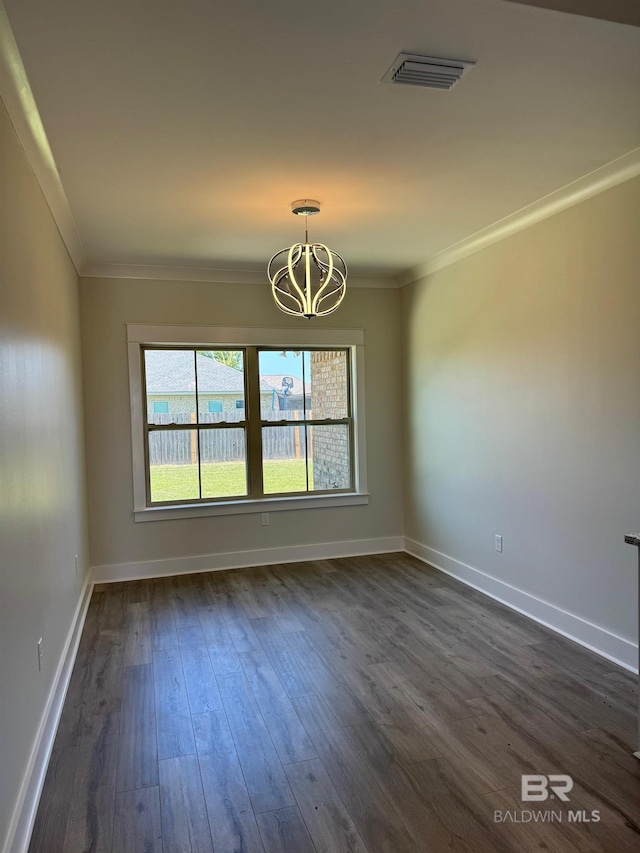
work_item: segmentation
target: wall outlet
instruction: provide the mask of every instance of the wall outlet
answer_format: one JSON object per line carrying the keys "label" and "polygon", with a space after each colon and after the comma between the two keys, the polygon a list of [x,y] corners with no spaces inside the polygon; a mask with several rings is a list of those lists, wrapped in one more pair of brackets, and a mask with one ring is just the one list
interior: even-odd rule
{"label": "wall outlet", "polygon": [[75,558],[75,572],[77,576],[79,572],[79,557],[76,553]]}
{"label": "wall outlet", "polygon": [[262,513],[261,516],[261,522],[262,526],[269,526],[270,522],[269,515],[269,513]]}
{"label": "wall outlet", "polygon": [[498,552],[502,552],[503,548],[502,535],[496,534],[495,537],[495,550]]}
{"label": "wall outlet", "polygon": [[38,668],[40,672],[42,670],[42,666],[44,653],[43,639],[42,637],[38,641],[37,646],[38,664]]}

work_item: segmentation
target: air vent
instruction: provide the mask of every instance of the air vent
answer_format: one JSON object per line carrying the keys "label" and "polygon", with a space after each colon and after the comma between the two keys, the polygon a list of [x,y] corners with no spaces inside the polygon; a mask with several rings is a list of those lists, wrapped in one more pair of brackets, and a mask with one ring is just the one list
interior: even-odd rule
{"label": "air vent", "polygon": [[381,81],[387,83],[412,85],[445,90],[449,90],[468,70],[474,66],[476,62],[447,59],[404,53],[400,53]]}

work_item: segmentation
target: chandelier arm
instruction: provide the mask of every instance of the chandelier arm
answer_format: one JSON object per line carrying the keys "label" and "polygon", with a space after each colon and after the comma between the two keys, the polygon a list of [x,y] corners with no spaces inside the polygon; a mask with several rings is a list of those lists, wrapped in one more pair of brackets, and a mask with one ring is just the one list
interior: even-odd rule
{"label": "chandelier arm", "polygon": [[[303,251],[302,244],[295,244],[288,249],[284,249],[274,255],[269,262],[267,269],[272,286],[272,294],[279,308],[287,313],[299,316],[301,312],[305,314],[306,302],[303,293],[297,283],[293,271],[294,265],[299,262]],[[287,252],[287,264],[272,274],[271,266],[276,257]],[[299,307],[299,311],[292,310],[282,300],[281,295],[290,298]]]}
{"label": "chandelier arm", "polygon": [[[317,266],[324,274],[324,280],[314,296],[311,308],[312,313],[316,313],[318,305],[330,282],[333,276],[334,267],[333,254],[324,244],[314,244],[312,248],[313,256]],[[329,259],[329,265],[318,257],[317,249],[321,247]]]}
{"label": "chandelier arm", "polygon": [[[276,285],[272,285],[272,294],[276,303],[280,309],[288,313],[292,313],[298,316],[304,309],[304,305],[299,300],[295,294],[292,294],[287,291],[280,290]],[[298,306],[298,310],[295,310],[286,305],[281,296],[285,296],[289,298]]]}
{"label": "chandelier arm", "polygon": [[296,311],[286,306],[282,303],[276,298],[276,305],[282,312],[292,316],[300,317],[302,312]]}
{"label": "chandelier arm", "polygon": [[305,245],[305,282],[304,286],[305,300],[305,315],[309,315],[313,314],[312,299],[312,294],[313,290],[311,282],[311,271],[310,267],[311,259],[310,247],[307,241]]}
{"label": "chandelier arm", "polygon": [[315,316],[320,316],[318,317],[326,316],[334,312],[339,306],[343,300],[346,292],[347,291],[343,290],[342,294],[336,303],[331,308],[324,310],[319,310]]}
{"label": "chandelier arm", "polygon": [[280,294],[284,295],[295,301],[301,311],[304,310],[304,305],[300,300],[296,294],[291,292],[289,288],[281,285],[286,278],[288,271],[288,266],[283,266],[274,274],[269,274],[272,290],[272,295],[278,304],[284,304],[280,298]]}
{"label": "chandelier arm", "polygon": [[283,274],[287,272],[287,265],[280,268],[273,274],[270,271],[270,266],[269,264],[268,273],[269,278],[272,285],[277,280],[281,278]]}
{"label": "chandelier arm", "polygon": [[287,262],[274,273],[272,271],[272,266],[275,260],[281,255],[289,253],[290,249],[286,248],[275,253],[271,258],[267,265],[267,272],[269,279],[272,284],[277,278],[281,277],[282,273],[287,271],[288,267]]}
{"label": "chandelier arm", "polygon": [[329,292],[324,294],[322,298],[318,302],[316,306],[316,313],[321,314],[321,306],[324,301],[333,297],[340,296],[337,300],[326,313],[329,313],[337,308],[342,301],[346,293],[346,285],[344,281],[345,280],[335,279],[334,280],[336,286]]}
{"label": "chandelier arm", "polygon": [[[327,271],[327,275],[324,286],[317,292],[314,302],[314,310],[320,315],[320,307],[325,300],[340,294],[338,301],[329,309],[323,312],[322,315],[330,313],[338,307],[342,301],[346,292],[347,265],[343,258],[337,252],[332,252],[326,247],[324,247],[333,262],[332,267],[328,268],[326,264],[318,259],[321,266]],[[335,267],[334,257],[338,259],[344,268],[344,272]]]}
{"label": "chandelier arm", "polygon": [[[300,260],[304,250],[302,244],[294,244],[289,250],[287,267],[290,287],[292,285],[295,290],[304,313],[309,313],[303,309],[307,309],[307,297],[298,284],[295,275],[295,266]],[[296,255],[294,261],[294,252]]]}

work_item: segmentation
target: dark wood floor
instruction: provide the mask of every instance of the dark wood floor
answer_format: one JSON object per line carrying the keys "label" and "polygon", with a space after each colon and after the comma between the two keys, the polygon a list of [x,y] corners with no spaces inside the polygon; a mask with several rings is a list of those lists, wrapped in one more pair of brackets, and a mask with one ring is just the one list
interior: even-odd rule
{"label": "dark wood floor", "polygon": [[[30,849],[34,853],[277,853],[400,853],[422,851],[523,851],[635,853],[640,849],[640,762],[633,758],[635,679],[629,674],[402,553],[105,585],[94,591],[43,792]],[[575,780],[569,802],[521,803],[520,778],[522,773],[567,773]],[[523,809],[554,810],[563,822],[518,824],[494,822],[494,811],[518,813]],[[600,813],[598,823],[569,823],[567,809]]]}

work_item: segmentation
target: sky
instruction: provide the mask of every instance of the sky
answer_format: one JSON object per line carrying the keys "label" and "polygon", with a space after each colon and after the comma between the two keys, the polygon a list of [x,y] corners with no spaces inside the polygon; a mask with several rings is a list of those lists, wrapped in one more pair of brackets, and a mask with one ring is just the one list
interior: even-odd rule
{"label": "sky", "polygon": [[[260,373],[263,375],[285,375],[302,378],[302,354],[296,356],[290,350],[285,358],[277,351],[260,351]],[[306,360],[305,371],[309,376],[309,357],[307,353]]]}

